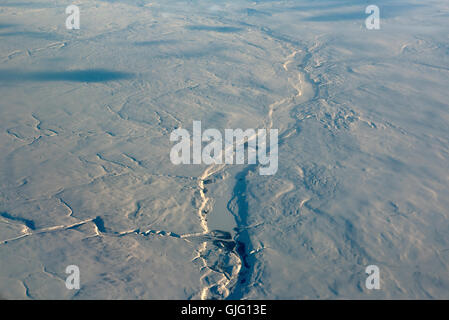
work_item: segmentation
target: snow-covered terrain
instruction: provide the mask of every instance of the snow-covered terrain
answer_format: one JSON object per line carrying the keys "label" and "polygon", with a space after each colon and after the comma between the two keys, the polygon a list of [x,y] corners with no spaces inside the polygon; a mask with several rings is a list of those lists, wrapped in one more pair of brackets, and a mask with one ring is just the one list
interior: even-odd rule
{"label": "snow-covered terrain", "polygon": [[[73,0],[2,0],[0,4],[0,297],[12,299],[449,299],[449,2],[438,0],[315,0],[277,1]],[[170,133],[177,128],[192,130],[193,121],[202,121],[203,128],[279,128],[279,168],[275,175],[259,175],[258,165],[174,165],[170,160]],[[372,3],[380,8],[381,30],[367,30],[365,8]],[[380,268],[381,290],[368,290],[365,286],[367,265],[376,265]],[[66,30],[66,7],[72,4],[80,7],[80,30]],[[69,291],[65,286],[67,265],[79,266],[81,289]]]}

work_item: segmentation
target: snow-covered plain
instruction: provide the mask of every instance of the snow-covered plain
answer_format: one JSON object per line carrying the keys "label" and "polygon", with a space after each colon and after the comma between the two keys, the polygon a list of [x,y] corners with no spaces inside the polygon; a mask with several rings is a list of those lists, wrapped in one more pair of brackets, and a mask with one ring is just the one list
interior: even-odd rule
{"label": "snow-covered plain", "polygon": [[[89,0],[2,0],[0,7],[0,296],[7,299],[220,299],[449,299],[449,5],[448,1],[386,0],[361,1],[349,0],[259,1]],[[279,128],[279,169],[274,176],[260,176],[257,165],[173,165],[170,161],[170,133],[179,126],[191,130],[193,120],[201,120],[204,128]],[[372,3],[381,9],[381,30],[365,29],[365,8]],[[81,30],[67,30],[65,8],[72,3],[81,8]],[[365,289],[365,267],[374,264],[380,268],[381,290]],[[73,264],[81,268],[81,290],[67,290],[65,268]]]}

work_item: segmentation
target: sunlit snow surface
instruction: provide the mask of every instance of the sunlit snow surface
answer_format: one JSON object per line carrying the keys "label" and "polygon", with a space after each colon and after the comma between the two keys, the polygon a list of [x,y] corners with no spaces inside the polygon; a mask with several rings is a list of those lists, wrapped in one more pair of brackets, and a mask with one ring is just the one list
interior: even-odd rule
{"label": "sunlit snow surface", "polygon": [[[118,0],[98,1],[2,0],[0,4],[0,296],[7,299],[380,299],[449,299],[449,2],[440,0],[305,1],[174,1]],[[257,165],[173,165],[170,160],[170,132],[179,127],[191,130],[193,120],[201,120],[204,128],[279,128],[279,171],[273,176],[260,176]],[[381,30],[365,29],[365,8],[372,3],[380,7]],[[66,30],[66,6],[76,3],[81,11],[81,30]],[[378,265],[382,282],[380,290],[365,289],[366,266]],[[81,290],[68,290],[65,285],[67,265],[80,266]]]}

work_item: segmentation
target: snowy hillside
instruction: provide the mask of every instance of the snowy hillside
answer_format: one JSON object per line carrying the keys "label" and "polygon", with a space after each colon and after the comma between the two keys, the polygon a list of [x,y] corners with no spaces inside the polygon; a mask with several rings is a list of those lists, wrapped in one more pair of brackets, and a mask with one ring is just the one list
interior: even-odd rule
{"label": "snowy hillside", "polygon": [[[142,0],[3,0],[0,4],[0,297],[13,299],[449,299],[449,1],[385,0],[208,1]],[[260,164],[172,164],[170,134],[179,127],[192,131],[193,121],[201,121],[203,129],[279,129],[278,171],[273,175],[259,175]],[[365,8],[373,3],[380,8],[380,30],[367,30]],[[367,290],[365,267],[375,265],[380,268],[381,290]],[[66,266],[75,264],[80,270],[80,290],[66,289]],[[80,30],[66,29],[66,7],[73,4],[80,8]]]}

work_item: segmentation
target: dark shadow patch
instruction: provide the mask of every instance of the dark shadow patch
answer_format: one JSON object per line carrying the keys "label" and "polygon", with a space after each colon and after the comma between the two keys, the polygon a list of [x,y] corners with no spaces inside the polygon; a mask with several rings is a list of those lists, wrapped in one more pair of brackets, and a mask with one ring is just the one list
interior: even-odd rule
{"label": "dark shadow patch", "polygon": [[245,13],[249,16],[272,16],[272,14],[268,12],[260,11],[255,9],[249,8],[248,7],[245,11]]}
{"label": "dark shadow patch", "polygon": [[44,32],[24,31],[16,31],[14,32],[6,32],[0,33],[0,37],[24,37],[31,38],[48,40],[55,41],[60,41],[64,39],[63,37],[57,34],[50,33]]}
{"label": "dark shadow patch", "polygon": [[[352,20],[359,20],[364,21],[370,15],[365,13],[365,7],[361,7],[359,10],[350,12],[332,13],[324,14],[308,17],[304,19],[305,21],[322,22],[349,21]],[[425,5],[407,4],[398,4],[396,5],[388,4],[386,5],[379,5],[380,13],[380,18],[394,18],[403,15],[408,15],[407,11],[408,12],[417,8],[421,7],[425,7]]]}
{"label": "dark shadow patch", "polygon": [[35,225],[34,221],[19,217],[17,217],[13,216],[6,212],[0,212],[0,216],[9,220],[21,222],[22,223],[30,229],[33,230],[35,230]]}
{"label": "dark shadow patch", "polygon": [[133,74],[123,72],[100,69],[93,69],[91,70],[56,71],[23,72],[10,70],[0,70],[0,81],[16,82],[19,81],[40,81],[45,82],[58,81],[81,82],[86,82],[90,83],[114,81],[134,78]]}
{"label": "dark shadow patch", "polygon": [[[138,7],[144,7],[147,3],[149,1],[145,0],[134,0],[132,1],[127,1],[127,5],[132,5]],[[108,3],[122,3],[125,1],[121,0],[99,0]]]}
{"label": "dark shadow patch", "polygon": [[161,45],[174,44],[178,42],[177,40],[154,40],[150,41],[146,41],[136,42],[134,44],[137,46],[157,46]]}
{"label": "dark shadow patch", "polygon": [[194,31],[209,31],[223,33],[231,33],[238,32],[243,30],[242,28],[227,26],[217,26],[197,25],[190,25],[192,26],[187,26],[186,29]]}
{"label": "dark shadow patch", "polygon": [[286,7],[281,9],[280,11],[286,11],[290,12],[295,11],[299,11],[303,12],[310,11],[318,11],[347,7],[356,6],[359,4],[349,1],[349,2],[340,1],[336,3],[332,2],[317,3],[306,5],[307,4],[301,5],[288,6]]}
{"label": "dark shadow patch", "polygon": [[336,13],[324,15],[320,15],[309,17],[304,19],[305,21],[322,22],[340,21],[357,20],[364,20],[365,18],[369,16],[365,14],[364,11],[355,11],[357,12],[347,13]]}
{"label": "dark shadow patch", "polygon": [[97,227],[99,231],[104,233],[106,232],[106,228],[105,228],[103,219],[101,217],[97,216],[96,218],[91,221],[97,226]]}
{"label": "dark shadow patch", "polygon": [[0,29],[4,29],[9,28],[15,26],[14,24],[8,24],[0,23]]}

